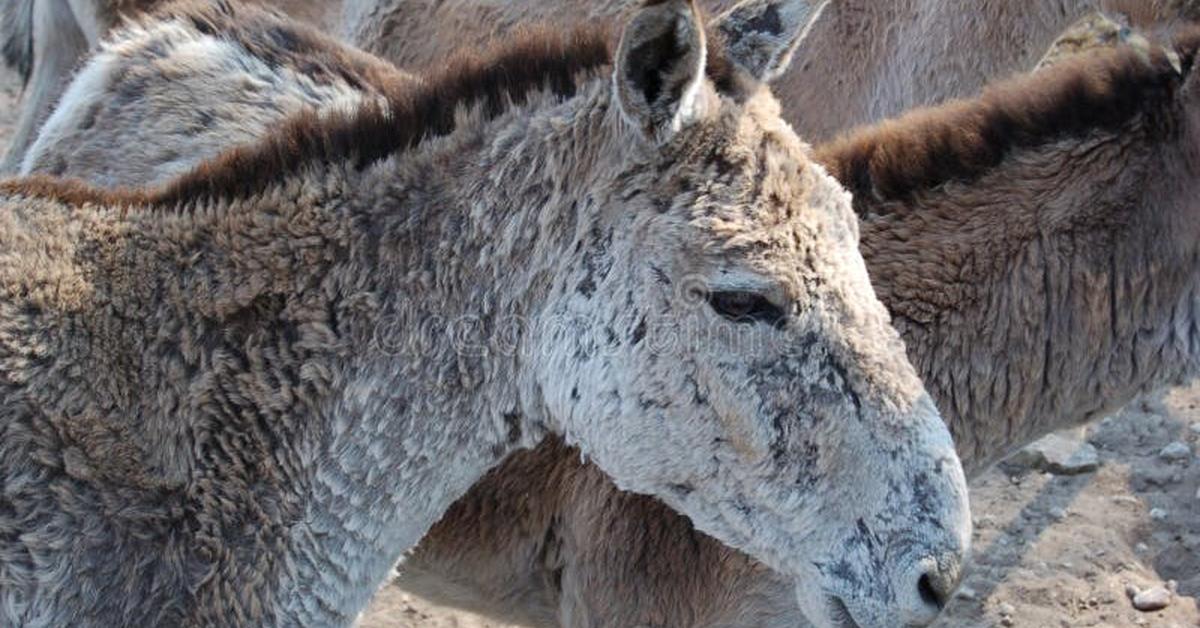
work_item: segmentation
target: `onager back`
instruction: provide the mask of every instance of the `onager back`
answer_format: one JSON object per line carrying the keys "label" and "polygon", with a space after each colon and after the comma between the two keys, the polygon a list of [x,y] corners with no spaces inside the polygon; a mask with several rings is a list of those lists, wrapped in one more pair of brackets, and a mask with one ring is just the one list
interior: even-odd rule
{"label": "onager back", "polygon": [[[771,4],[783,21],[760,32],[763,3],[750,1],[722,23],[724,54],[689,1],[654,0],[632,17],[614,51],[605,30],[529,33],[487,56],[463,58],[416,88],[388,89],[348,113],[300,113],[265,140],[229,152],[158,188],[125,193],[42,177],[0,184],[0,473],[6,489],[0,520],[0,618],[14,625],[342,625],[351,622],[400,556],[483,474],[510,454],[555,435],[577,446],[623,489],[658,497],[719,540],[749,553],[783,574],[801,611],[817,625],[853,620],[860,626],[928,625],[956,583],[970,533],[964,478],[947,432],[869,285],[848,194],[807,156],[763,82],[785,68],[815,9],[797,0]],[[193,38],[212,54],[256,56],[306,41],[268,27],[263,46],[224,46],[205,29],[239,23],[239,8],[218,5],[169,16],[157,26],[166,55],[186,54]],[[104,75],[104,63],[83,70],[78,81]]]}

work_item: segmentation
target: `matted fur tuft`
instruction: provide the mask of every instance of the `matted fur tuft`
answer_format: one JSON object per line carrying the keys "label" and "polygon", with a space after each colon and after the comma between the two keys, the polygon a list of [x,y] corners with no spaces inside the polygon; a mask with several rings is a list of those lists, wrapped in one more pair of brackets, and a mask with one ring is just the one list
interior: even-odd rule
{"label": "matted fur tuft", "polygon": [[816,158],[856,196],[855,207],[861,211],[862,199],[907,200],[915,193],[952,181],[969,182],[995,167],[1014,151],[1104,130],[1117,130],[1139,116],[1145,116],[1152,132],[1168,134],[1173,130],[1162,125],[1164,107],[1170,106],[1181,85],[1191,72],[1200,43],[1200,27],[1177,36],[1174,46],[1180,64],[1178,72],[1173,59],[1163,49],[1155,48],[1148,57],[1130,48],[1094,53],[1033,74],[1007,81],[984,91],[979,98],[916,111],[897,119],[851,133],[818,148]]}
{"label": "matted fur tuft", "polygon": [[3,10],[0,14],[0,54],[5,64],[17,71],[24,85],[29,79],[33,65],[33,8],[35,0],[0,0],[0,6]]}

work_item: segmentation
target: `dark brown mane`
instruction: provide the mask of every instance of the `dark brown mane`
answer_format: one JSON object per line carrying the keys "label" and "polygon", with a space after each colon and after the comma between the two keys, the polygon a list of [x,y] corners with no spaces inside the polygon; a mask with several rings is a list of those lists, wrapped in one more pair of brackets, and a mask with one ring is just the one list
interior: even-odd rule
{"label": "dark brown mane", "polygon": [[978,98],[915,111],[897,119],[857,130],[816,148],[816,158],[854,195],[856,212],[866,213],[865,205],[875,201],[908,200],[913,194],[951,181],[970,182],[999,165],[1013,152],[1099,131],[1118,131],[1141,115],[1152,133],[1173,133],[1171,108],[1181,85],[1191,71],[1200,42],[1200,28],[1180,35],[1175,42],[1182,73],[1176,71],[1166,53],[1157,48],[1148,57],[1129,48],[1094,53],[988,88]]}

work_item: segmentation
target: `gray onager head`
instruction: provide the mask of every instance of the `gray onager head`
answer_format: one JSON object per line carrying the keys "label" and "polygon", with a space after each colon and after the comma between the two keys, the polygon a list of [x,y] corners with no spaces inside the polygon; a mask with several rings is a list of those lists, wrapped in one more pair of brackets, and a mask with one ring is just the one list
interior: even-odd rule
{"label": "gray onager head", "polygon": [[578,178],[589,179],[589,224],[579,225],[576,253],[565,260],[536,342],[544,356],[537,383],[558,428],[627,490],[656,495],[712,535],[794,578],[803,610],[816,625],[893,627],[928,625],[956,586],[971,534],[965,481],[951,439],[873,291],[858,246],[859,231],[848,193],[809,157],[809,149],[783,120],[766,83],[784,71],[808,27],[823,9],[804,0],[751,0],[734,7],[707,30],[692,1],[652,0],[636,13],[624,31],[613,66],[611,110],[606,119],[616,158],[597,157]]}

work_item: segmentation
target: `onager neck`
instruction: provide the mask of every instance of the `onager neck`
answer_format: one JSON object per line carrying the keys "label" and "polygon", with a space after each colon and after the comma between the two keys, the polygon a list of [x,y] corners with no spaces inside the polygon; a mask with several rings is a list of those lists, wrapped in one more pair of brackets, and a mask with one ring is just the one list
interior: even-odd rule
{"label": "onager neck", "polygon": [[[603,121],[608,91],[597,89],[572,124],[555,115],[512,115],[478,128],[463,129],[419,155],[381,163],[349,185],[359,191],[351,203],[362,221],[363,246],[351,247],[366,273],[359,278],[383,304],[369,320],[375,331],[368,341],[375,349],[354,358],[354,379],[331,406],[332,431],[325,449],[339,453],[324,459],[313,485],[320,498],[310,502],[306,517],[323,525],[308,547],[300,548],[302,580],[327,581],[330,573],[344,574],[355,588],[352,597],[334,587],[295,599],[305,605],[295,616],[323,621],[323,608],[362,608],[396,562],[396,548],[413,547],[433,523],[488,470],[513,451],[539,443],[553,425],[544,408],[530,336],[539,327],[552,276],[565,265],[578,234],[587,232],[580,190],[590,164],[580,164],[567,138],[584,139]],[[412,434],[401,451],[384,451],[373,443],[382,429]],[[377,498],[367,510],[346,510],[341,495],[351,486]],[[424,196],[420,214],[397,210],[395,198]],[[397,478],[404,478],[405,492],[397,491]],[[348,537],[360,545],[349,549]]]}

